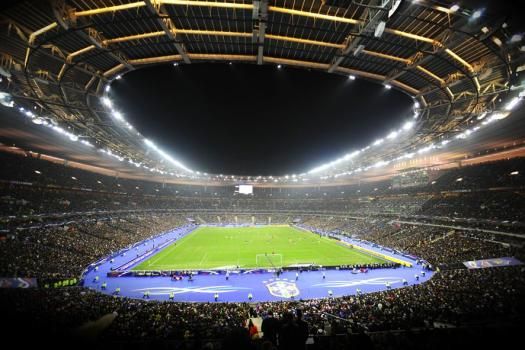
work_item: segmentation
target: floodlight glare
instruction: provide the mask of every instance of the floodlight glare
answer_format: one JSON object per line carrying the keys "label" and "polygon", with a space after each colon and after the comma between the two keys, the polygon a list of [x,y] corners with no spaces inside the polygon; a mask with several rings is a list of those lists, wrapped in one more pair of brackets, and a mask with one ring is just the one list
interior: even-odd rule
{"label": "floodlight glare", "polygon": [[472,14],[471,18],[474,20],[480,18],[483,13],[484,10],[483,9],[479,9],[475,11]]}
{"label": "floodlight glare", "polygon": [[520,42],[523,38],[523,34],[515,34],[511,37],[510,42],[511,43],[515,43]]}
{"label": "floodlight glare", "polygon": [[408,131],[406,130],[410,130],[414,125],[414,122],[412,121],[407,121],[403,126],[403,130]]}
{"label": "floodlight glare", "polygon": [[149,147],[158,153],[161,157],[170,162],[176,166],[191,173],[193,173],[193,171],[185,166],[180,162],[176,160],[165,152],[156,146],[152,141],[148,139],[144,139],[144,143]]}
{"label": "floodlight glare", "polygon": [[124,119],[121,112],[117,111],[114,111],[113,113],[113,117],[118,120],[122,121]]}
{"label": "floodlight glare", "polygon": [[505,105],[505,110],[509,111],[513,109],[519,104],[520,100],[520,98],[519,97],[515,97]]}
{"label": "floodlight glare", "polygon": [[387,139],[395,139],[397,137],[398,133],[397,131],[392,131],[391,133],[387,135]]}
{"label": "floodlight glare", "polygon": [[0,92],[0,104],[7,107],[11,108],[14,107],[14,102],[12,98],[11,94],[4,92]]}
{"label": "floodlight glare", "polygon": [[377,146],[383,143],[384,140],[383,139],[379,139],[377,140],[372,144],[375,146]]}
{"label": "floodlight glare", "polygon": [[104,96],[102,99],[102,103],[109,108],[112,108],[112,102],[108,97]]}

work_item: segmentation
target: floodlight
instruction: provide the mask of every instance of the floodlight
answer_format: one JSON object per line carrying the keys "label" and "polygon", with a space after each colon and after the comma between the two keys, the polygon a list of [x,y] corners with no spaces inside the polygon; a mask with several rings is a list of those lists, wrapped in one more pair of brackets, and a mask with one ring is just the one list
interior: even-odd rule
{"label": "floodlight", "polygon": [[123,119],[122,113],[118,111],[114,111],[113,113],[113,117],[118,120],[122,121]]}
{"label": "floodlight", "polygon": [[509,111],[513,109],[517,106],[520,101],[520,99],[519,97],[515,97],[505,105],[505,110]]}
{"label": "floodlight", "polygon": [[0,104],[4,105],[2,106],[10,107],[10,108],[14,107],[14,102],[10,93],[0,92]]}
{"label": "floodlight", "polygon": [[386,22],[384,21],[380,21],[376,28],[374,32],[374,37],[379,38],[381,37],[384,31],[386,24]]}
{"label": "floodlight", "polygon": [[112,107],[112,101],[106,96],[105,96],[101,98],[102,102],[105,106],[106,106],[110,108]]}
{"label": "floodlight", "polygon": [[474,11],[471,16],[471,19],[475,20],[481,17],[483,13],[484,9],[479,9],[475,11]]}
{"label": "floodlight", "polygon": [[410,130],[414,125],[414,122],[412,121],[407,121],[403,126],[403,130],[408,131],[406,130]]}
{"label": "floodlight", "polygon": [[383,143],[384,140],[383,139],[379,139],[377,140],[372,144],[375,146],[377,146]]}
{"label": "floodlight", "polygon": [[521,41],[523,38],[523,34],[519,33],[521,34],[515,34],[511,37],[510,41],[511,43],[515,43]]}
{"label": "floodlight", "polygon": [[398,133],[397,131],[392,131],[391,133],[387,135],[387,139],[395,139],[397,137]]}

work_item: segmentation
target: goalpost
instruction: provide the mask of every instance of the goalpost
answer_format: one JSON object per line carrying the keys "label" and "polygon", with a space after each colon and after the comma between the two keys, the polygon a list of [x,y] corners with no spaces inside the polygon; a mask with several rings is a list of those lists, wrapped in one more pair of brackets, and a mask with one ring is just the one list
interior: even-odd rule
{"label": "goalpost", "polygon": [[259,267],[268,267],[281,268],[283,265],[283,255],[281,254],[256,254],[256,266]]}

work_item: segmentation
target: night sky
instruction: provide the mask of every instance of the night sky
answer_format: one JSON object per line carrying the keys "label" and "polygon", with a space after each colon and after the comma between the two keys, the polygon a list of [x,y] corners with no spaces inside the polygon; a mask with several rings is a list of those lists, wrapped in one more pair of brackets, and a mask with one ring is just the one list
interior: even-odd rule
{"label": "night sky", "polygon": [[351,81],[348,77],[288,67],[277,69],[276,65],[225,64],[196,63],[189,65],[163,65],[141,69],[127,74],[112,85],[111,95],[117,107],[140,132],[190,168],[204,172],[245,175],[281,175],[302,172],[367,145],[400,125],[412,116],[413,100],[406,95],[393,89],[387,91],[382,85],[358,79]]}

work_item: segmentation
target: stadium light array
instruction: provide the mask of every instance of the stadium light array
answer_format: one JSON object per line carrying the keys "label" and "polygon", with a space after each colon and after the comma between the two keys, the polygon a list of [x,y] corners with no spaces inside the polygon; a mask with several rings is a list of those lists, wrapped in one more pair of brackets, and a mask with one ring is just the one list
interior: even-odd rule
{"label": "stadium light array", "polygon": [[[525,89],[516,96],[510,99],[503,107],[503,111],[496,111],[486,118],[487,112],[480,114],[477,119],[481,121],[478,125],[469,128],[455,134],[455,136],[443,139],[437,144],[431,143],[421,148],[414,152],[408,152],[402,155],[392,159],[385,159],[377,161],[375,164],[363,167],[361,166],[356,169],[352,169],[336,174],[329,176],[324,175],[319,178],[323,180],[331,177],[336,178],[340,176],[355,174],[375,168],[382,167],[389,164],[393,161],[398,161],[412,158],[417,154],[423,154],[435,149],[440,149],[444,147],[455,139],[465,140],[471,135],[483,127],[496,121],[506,118],[510,113],[520,102],[525,95]],[[407,121],[400,130],[389,133],[385,138],[392,140],[396,138],[401,131],[407,131],[413,128],[415,124],[413,121]],[[327,163],[311,170],[309,173],[317,173],[331,168],[339,163],[341,159]],[[382,137],[373,142],[370,146],[379,146],[385,141]],[[363,152],[369,149],[370,145],[360,150]],[[416,101],[413,106],[418,108],[420,104]],[[341,160],[348,160],[345,156]]]}
{"label": "stadium light array", "polygon": [[[26,117],[31,119],[32,122],[38,125],[47,127],[51,130],[66,137],[73,142],[78,142],[86,146],[94,148],[96,147],[92,143],[78,135],[69,131],[58,125],[54,121],[38,116],[30,110],[26,109],[23,107],[19,107],[18,109],[21,114]],[[97,148],[98,151],[116,159],[121,162],[125,160],[124,156],[116,152],[109,149]],[[142,164],[131,159],[127,159],[129,163],[139,168]],[[112,115],[117,119],[123,119],[122,115],[117,112]],[[102,102],[106,105],[111,105],[111,101],[108,99],[103,99]],[[124,121],[128,128],[133,128],[130,124]],[[161,173],[163,172],[157,169],[152,170]]]}
{"label": "stadium light array", "polygon": [[[193,171],[158,147],[150,140],[143,138],[144,142],[147,146],[155,151],[165,160],[166,160],[173,165],[190,173],[193,173]],[[130,130],[134,130],[133,125],[126,121],[121,111],[114,110],[113,103],[110,98],[106,95],[101,98],[101,101],[104,106],[108,107],[110,113],[112,117],[122,123],[124,127]],[[144,165],[131,159],[128,159],[128,162],[136,167],[141,167],[152,172],[157,172],[163,175],[168,174],[179,177],[184,175],[172,173],[167,172],[156,168],[151,168]],[[124,156],[116,155],[110,150],[100,150],[104,153],[114,157],[120,161],[124,161]],[[142,136],[139,132],[135,132],[136,136]],[[201,175],[198,172],[197,175]]]}
{"label": "stadium light array", "polygon": [[[109,149],[98,148],[99,151],[120,161],[126,160],[129,164],[142,168],[151,172],[178,177],[187,177],[191,179],[202,178],[212,179],[218,181],[232,181],[245,180],[257,182],[266,182],[271,181],[275,183],[288,182],[308,181],[307,174],[319,173],[351,160],[375,146],[379,146],[387,140],[395,140],[404,132],[411,130],[415,125],[415,121],[410,120],[405,122],[400,129],[392,131],[384,138],[378,139],[371,144],[347,154],[342,157],[303,173],[276,177],[263,177],[259,176],[255,178],[218,175],[212,175],[193,171],[158,147],[149,139],[143,138],[145,145],[160,155],[162,159],[191,174],[189,175],[169,172],[145,165],[130,158],[126,158],[122,155]],[[383,167],[393,162],[412,158],[416,155],[426,153],[435,149],[440,149],[456,139],[464,140],[479,129],[499,120],[506,118],[519,104],[525,95],[524,89],[519,94],[502,104],[502,108],[493,112],[489,115],[485,112],[480,114],[477,118],[480,122],[475,126],[456,133],[452,136],[440,140],[437,144],[431,143],[413,152],[407,152],[394,158],[377,160],[374,164],[366,166],[358,164],[357,168],[331,175],[323,175],[318,178],[324,180],[343,176],[359,174],[366,171]],[[24,116],[30,119],[35,124],[47,127],[54,131],[67,137],[74,142],[78,142],[90,147],[95,147],[93,144],[77,135],[64,129],[51,119],[39,116],[30,110],[21,106],[17,109]],[[112,100],[106,95],[101,98],[101,103],[108,108],[113,118],[121,122],[126,127],[132,131],[133,126],[125,120],[121,112],[114,110]],[[418,117],[420,104],[415,100],[414,105],[414,118]],[[384,84],[385,89],[390,89],[392,85]],[[349,79],[354,80],[355,76],[349,76]],[[143,136],[138,132],[134,132],[138,136]],[[104,90],[109,91],[109,84]]]}
{"label": "stadium light array", "polygon": [[194,171],[188,168],[180,162],[172,157],[168,154],[156,146],[152,141],[148,139],[144,139],[144,143],[150,148],[158,153],[163,158],[168,161],[172,164],[188,172],[193,173]]}
{"label": "stadium light array", "polygon": [[[378,146],[384,143],[385,139],[381,138],[376,140],[370,147],[370,145],[366,147],[347,154],[343,157],[317,167],[309,171],[308,174],[317,173],[328,169],[334,166],[339,164],[344,161],[347,161],[352,159],[361,153],[367,151],[372,146]],[[407,121],[402,127],[401,129],[394,131],[390,132],[385,138],[389,140],[393,140],[397,138],[401,132],[410,130],[416,124],[412,121]],[[348,173],[340,173],[336,176],[351,175]]]}

